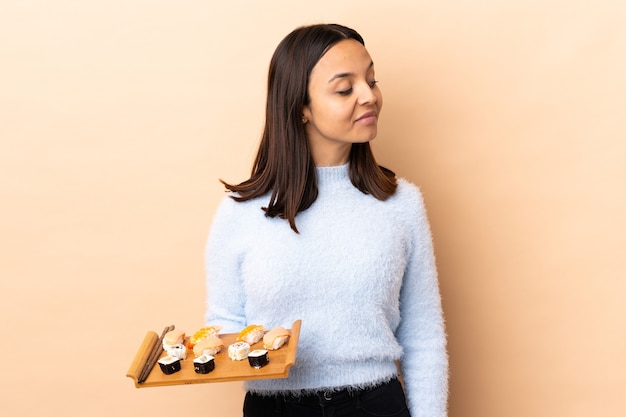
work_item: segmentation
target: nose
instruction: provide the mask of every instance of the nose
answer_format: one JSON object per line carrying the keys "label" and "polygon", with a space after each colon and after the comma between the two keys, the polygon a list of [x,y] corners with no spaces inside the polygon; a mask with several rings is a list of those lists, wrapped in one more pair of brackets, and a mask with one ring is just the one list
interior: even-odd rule
{"label": "nose", "polygon": [[371,87],[369,83],[365,82],[360,84],[358,100],[359,104],[363,105],[370,104],[375,104],[377,100],[377,97],[375,93],[374,88]]}

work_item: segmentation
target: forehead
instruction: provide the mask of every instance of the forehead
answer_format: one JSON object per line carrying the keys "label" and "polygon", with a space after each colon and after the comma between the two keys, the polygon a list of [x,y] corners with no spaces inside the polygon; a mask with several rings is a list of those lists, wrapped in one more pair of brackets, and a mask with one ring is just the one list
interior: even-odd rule
{"label": "forehead", "polygon": [[311,77],[320,78],[328,80],[338,73],[348,73],[357,75],[367,72],[372,66],[372,59],[364,46],[356,40],[351,39],[347,39],[339,42],[331,47],[322,57],[315,66],[312,71]]}

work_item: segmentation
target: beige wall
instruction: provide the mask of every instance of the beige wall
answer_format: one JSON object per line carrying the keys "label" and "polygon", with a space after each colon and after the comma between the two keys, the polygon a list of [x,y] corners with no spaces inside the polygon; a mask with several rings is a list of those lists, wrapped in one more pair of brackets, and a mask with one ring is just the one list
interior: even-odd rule
{"label": "beige wall", "polygon": [[0,280],[3,341],[0,395],[6,415],[119,416],[239,416],[243,392],[239,383],[136,389],[125,373],[145,333],[172,323],[190,331],[203,324],[204,298],[202,251],[211,218],[222,193],[217,177],[241,181],[248,172],[261,128],[266,70],[273,48],[289,30],[303,23],[338,21],[360,29],[374,58],[386,105],[375,146],[379,161],[422,186],[432,222],[449,333],[451,361],[451,417],[626,416],[626,279],[626,162],[626,28],[626,8],[620,0],[572,1],[320,1],[302,5],[294,1],[241,2],[125,0],[44,2],[11,0],[0,3],[0,200]]}

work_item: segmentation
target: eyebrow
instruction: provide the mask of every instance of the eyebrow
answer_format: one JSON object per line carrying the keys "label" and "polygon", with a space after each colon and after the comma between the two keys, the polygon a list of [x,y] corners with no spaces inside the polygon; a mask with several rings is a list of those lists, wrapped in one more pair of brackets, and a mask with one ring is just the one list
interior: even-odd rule
{"label": "eyebrow", "polygon": [[[330,83],[335,80],[339,78],[346,78],[354,75],[354,73],[347,72],[345,73],[339,73],[334,75],[329,79],[328,83]],[[374,64],[373,61],[371,61],[367,69],[368,71],[372,68]]]}

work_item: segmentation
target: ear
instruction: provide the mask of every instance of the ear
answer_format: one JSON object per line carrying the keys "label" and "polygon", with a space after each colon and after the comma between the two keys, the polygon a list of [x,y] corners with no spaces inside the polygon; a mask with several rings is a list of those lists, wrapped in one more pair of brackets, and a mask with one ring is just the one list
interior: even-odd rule
{"label": "ear", "polygon": [[302,109],[302,123],[305,124],[309,122],[311,120],[312,114],[310,107],[310,105],[304,105]]}

